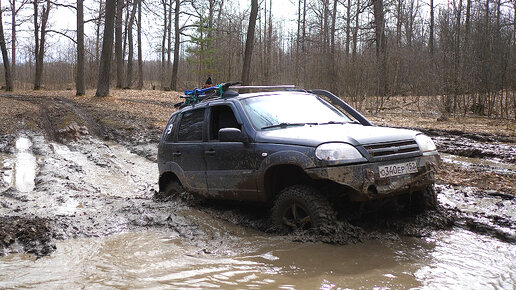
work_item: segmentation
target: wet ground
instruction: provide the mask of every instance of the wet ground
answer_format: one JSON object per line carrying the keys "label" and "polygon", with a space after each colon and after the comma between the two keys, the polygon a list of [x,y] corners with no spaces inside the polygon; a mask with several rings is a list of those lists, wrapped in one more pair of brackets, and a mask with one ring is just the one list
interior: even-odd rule
{"label": "wet ground", "polygon": [[[133,118],[131,126],[117,119],[117,127],[110,126],[113,120],[91,127],[92,120],[104,120],[106,116],[68,101],[52,103],[59,110],[72,112],[73,118],[47,109],[46,114],[52,117],[43,131],[25,130],[0,136],[0,255],[0,288],[36,287],[40,288],[101,287],[269,288],[274,287],[288,288],[377,287],[400,288],[411,287],[512,288],[516,283],[516,199],[513,194],[516,177],[514,142],[505,139],[481,140],[443,132],[435,136],[440,150],[451,153],[443,154],[445,175],[441,177],[437,190],[441,209],[417,216],[392,214],[372,215],[350,223],[342,221],[334,231],[325,236],[302,233],[282,236],[268,230],[267,208],[207,203],[191,204],[178,200],[159,201],[153,198],[156,188],[157,167],[155,161],[156,128],[141,129],[150,126],[148,120]],[[486,158],[464,153],[472,150],[450,150],[450,144],[462,144],[466,147],[493,153]],[[76,125],[59,126],[56,120],[71,119]],[[48,100],[28,99],[32,103],[50,104]],[[466,138],[464,142],[447,142],[453,138]],[[490,181],[504,186],[489,186]]]}

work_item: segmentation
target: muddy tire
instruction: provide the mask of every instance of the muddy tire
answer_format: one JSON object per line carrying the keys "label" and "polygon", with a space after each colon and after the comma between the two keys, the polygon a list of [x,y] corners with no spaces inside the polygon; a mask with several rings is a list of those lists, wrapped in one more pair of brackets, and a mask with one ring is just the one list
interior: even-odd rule
{"label": "muddy tire", "polygon": [[178,180],[171,180],[167,185],[164,190],[160,192],[156,192],[154,197],[159,200],[167,200],[171,198],[175,198],[180,197],[183,195],[184,189]]}
{"label": "muddy tire", "polygon": [[433,185],[431,185],[426,188],[420,191],[412,193],[411,201],[410,204],[410,208],[417,213],[422,212],[429,210],[434,210],[438,209],[438,205],[437,196]]}
{"label": "muddy tire", "polygon": [[163,192],[156,193],[155,197],[159,200],[167,201],[168,200],[178,198],[185,202],[189,205],[195,205],[203,202],[205,199],[197,194],[186,191],[178,180],[173,180],[168,183]]}
{"label": "muddy tire", "polygon": [[323,195],[319,191],[312,187],[303,185],[295,185],[286,188],[277,196],[272,209],[272,222],[275,227],[283,232],[290,232],[298,230],[314,230],[319,231],[324,228],[334,226],[336,222],[336,213],[333,207]]}

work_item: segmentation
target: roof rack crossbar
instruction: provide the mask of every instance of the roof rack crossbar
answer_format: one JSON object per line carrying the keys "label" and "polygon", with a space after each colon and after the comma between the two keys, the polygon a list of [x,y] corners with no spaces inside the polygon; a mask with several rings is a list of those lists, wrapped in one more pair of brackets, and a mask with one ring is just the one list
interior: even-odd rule
{"label": "roof rack crossbar", "polygon": [[248,86],[233,86],[230,88],[235,89],[293,89],[297,86],[293,85],[275,85],[267,86],[255,85],[252,85]]}

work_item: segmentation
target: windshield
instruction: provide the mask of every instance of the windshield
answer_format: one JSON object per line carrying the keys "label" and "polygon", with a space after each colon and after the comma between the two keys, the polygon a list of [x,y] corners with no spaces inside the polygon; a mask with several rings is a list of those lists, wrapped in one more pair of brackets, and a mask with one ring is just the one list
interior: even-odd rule
{"label": "windshield", "polygon": [[323,124],[346,123],[351,121],[348,117],[324,100],[314,95],[306,94],[283,94],[279,95],[274,95],[253,97],[242,100],[244,108],[253,125],[258,129],[265,129],[277,127],[282,127],[311,124]]}

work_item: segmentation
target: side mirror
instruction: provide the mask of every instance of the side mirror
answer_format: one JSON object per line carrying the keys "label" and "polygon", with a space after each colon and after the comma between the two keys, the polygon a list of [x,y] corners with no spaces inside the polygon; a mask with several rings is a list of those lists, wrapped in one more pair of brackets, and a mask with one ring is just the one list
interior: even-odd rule
{"label": "side mirror", "polygon": [[219,141],[222,142],[246,142],[247,138],[243,135],[240,129],[234,128],[221,128],[218,133]]}

